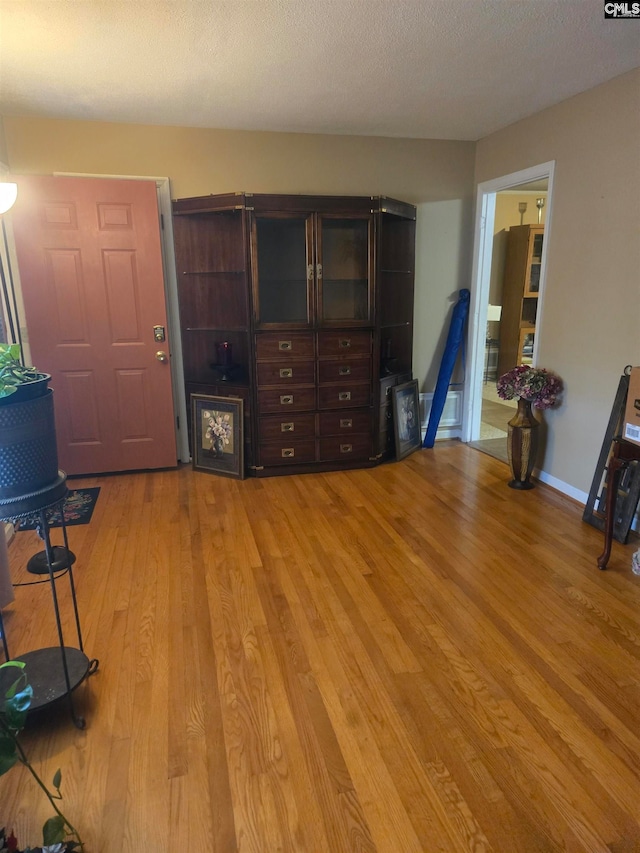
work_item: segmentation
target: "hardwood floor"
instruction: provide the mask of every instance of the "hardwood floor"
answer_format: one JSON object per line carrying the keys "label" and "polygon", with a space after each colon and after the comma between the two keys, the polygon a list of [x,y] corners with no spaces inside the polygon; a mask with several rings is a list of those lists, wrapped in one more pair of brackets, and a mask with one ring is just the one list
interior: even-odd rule
{"label": "hardwood floor", "polygon": [[[615,543],[608,571],[595,568],[603,536],[581,521],[582,508],[542,484],[529,493],[509,490],[504,464],[454,441],[378,469],[241,481],[183,470],[72,481],[71,487],[100,485],[100,496],[90,525],[68,528],[86,650],[101,666],[74,694],[88,727],[77,731],[64,707],[32,723],[23,745],[47,780],[61,767],[65,810],[85,839],[87,853],[168,851],[272,853],[413,853],[579,851],[640,851],[640,578],[630,572],[632,550]],[[46,585],[17,588],[15,603],[4,612],[13,653],[52,644],[53,618]],[[50,809],[22,767],[0,777],[0,821],[14,827],[22,842],[35,844]],[[33,532],[18,532],[10,549],[14,582],[28,578],[22,566],[41,545]],[[60,581],[61,608],[70,622],[66,586]]]}

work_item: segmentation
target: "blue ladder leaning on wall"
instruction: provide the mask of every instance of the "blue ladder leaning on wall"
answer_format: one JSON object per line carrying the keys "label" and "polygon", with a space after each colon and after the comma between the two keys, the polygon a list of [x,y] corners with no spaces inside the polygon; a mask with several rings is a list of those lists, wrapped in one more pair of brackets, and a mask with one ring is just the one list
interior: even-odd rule
{"label": "blue ladder leaning on wall", "polygon": [[459,351],[462,346],[464,358],[465,332],[465,322],[468,314],[470,299],[470,290],[465,288],[459,291],[459,299],[454,307],[448,334],[432,402],[427,429],[423,443],[423,448],[433,448],[438,427],[444,407],[452,375]]}

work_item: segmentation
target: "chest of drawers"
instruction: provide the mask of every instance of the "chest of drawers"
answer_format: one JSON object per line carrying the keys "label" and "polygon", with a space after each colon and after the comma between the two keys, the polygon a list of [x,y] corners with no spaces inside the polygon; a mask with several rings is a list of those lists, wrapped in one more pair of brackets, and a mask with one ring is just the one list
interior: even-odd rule
{"label": "chest of drawers", "polygon": [[279,332],[268,331],[256,333],[256,365],[258,412],[258,465],[263,468],[330,463],[352,464],[373,462],[372,358],[372,331],[356,330],[351,332],[311,331],[285,335]]}

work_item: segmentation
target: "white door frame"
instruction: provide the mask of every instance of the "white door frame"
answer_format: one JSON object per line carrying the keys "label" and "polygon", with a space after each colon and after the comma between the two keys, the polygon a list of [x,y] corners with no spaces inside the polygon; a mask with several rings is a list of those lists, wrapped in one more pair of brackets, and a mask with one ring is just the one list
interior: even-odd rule
{"label": "white door frame", "polygon": [[[543,246],[537,318],[537,328],[541,324],[544,301],[544,286],[546,275],[546,262],[551,224],[553,188],[555,161],[551,161],[479,184],[477,188],[477,194],[469,322],[468,363],[465,380],[465,399],[461,437],[463,442],[474,441],[480,437],[485,346],[494,232],[496,194],[501,191],[511,189],[530,182],[547,179],[548,183],[545,223],[545,238]],[[534,340],[533,363],[536,363],[540,335],[536,335]]]}
{"label": "white door frame", "polygon": [[177,282],[173,235],[170,178],[164,177],[55,172],[53,176],[68,177],[81,177],[126,180],[139,180],[154,181],[156,185],[159,216],[159,227],[163,261],[165,298],[170,346],[170,363],[174,409],[176,417],[175,430],[177,454],[179,462],[190,462],[190,457],[187,424],[186,397],[185,393]]}

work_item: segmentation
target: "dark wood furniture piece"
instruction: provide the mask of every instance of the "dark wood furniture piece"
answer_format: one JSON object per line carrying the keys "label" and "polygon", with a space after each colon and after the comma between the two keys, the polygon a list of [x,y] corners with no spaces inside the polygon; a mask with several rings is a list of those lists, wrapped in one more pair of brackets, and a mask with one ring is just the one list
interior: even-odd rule
{"label": "dark wood furniture piece", "polygon": [[640,461],[640,446],[617,436],[613,441],[613,452],[608,467],[608,483],[606,501],[606,509],[604,529],[605,541],[604,551],[598,558],[597,562],[598,568],[602,570],[606,569],[610,556],[612,542],[619,482],[622,471],[633,461]]}
{"label": "dark wood furniture piece", "polygon": [[486,384],[491,381],[495,382],[499,378],[497,366],[498,362],[500,339],[487,337],[485,341],[485,355],[484,368],[483,383]]}
{"label": "dark wood furniture piece", "polygon": [[387,421],[381,418],[381,378],[412,376],[415,206],[383,197],[366,197],[227,194],[173,201],[174,228],[186,393],[243,397],[245,414],[245,456],[247,473],[259,476],[375,465],[389,456]]}
{"label": "dark wood furniture piece", "polygon": [[533,347],[535,337],[544,233],[544,225],[522,225],[511,227],[508,232],[502,295],[502,310],[501,317],[497,375],[501,376],[516,365],[532,363]]}

